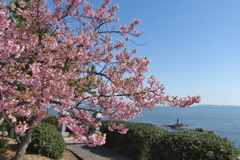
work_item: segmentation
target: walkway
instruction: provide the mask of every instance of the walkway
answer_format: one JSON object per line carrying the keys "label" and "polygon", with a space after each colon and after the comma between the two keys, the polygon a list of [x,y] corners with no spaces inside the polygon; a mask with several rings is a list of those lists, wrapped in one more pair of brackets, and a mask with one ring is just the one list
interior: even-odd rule
{"label": "walkway", "polygon": [[109,149],[102,147],[103,146],[90,147],[83,142],[75,141],[68,137],[64,138],[64,139],[67,145],[67,149],[71,151],[77,155],[84,160],[133,160],[123,155],[117,153]]}

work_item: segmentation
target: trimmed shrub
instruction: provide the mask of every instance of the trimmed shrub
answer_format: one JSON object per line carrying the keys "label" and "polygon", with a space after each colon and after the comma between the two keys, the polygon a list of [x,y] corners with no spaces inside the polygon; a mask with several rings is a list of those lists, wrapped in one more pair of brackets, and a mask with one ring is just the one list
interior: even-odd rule
{"label": "trimmed shrub", "polygon": [[206,160],[204,159],[213,160],[231,160],[236,159],[236,149],[233,144],[233,143],[229,141],[225,138],[223,138],[212,133],[202,133],[187,131],[182,131],[172,132],[168,131],[167,133],[160,135],[162,136],[157,137],[155,143],[152,143],[149,156],[149,159],[167,159],[171,160],[176,159],[184,159],[199,160],[199,159]]}
{"label": "trimmed shrub", "polygon": [[[103,124],[101,130],[108,135],[107,136],[105,147],[109,148],[126,155],[136,160],[190,160],[206,160],[204,159],[213,160],[232,160],[237,159],[237,151],[232,142],[225,138],[223,138],[212,133],[201,133],[189,131],[177,131],[173,132],[158,128],[154,125],[150,124],[138,123],[119,121],[102,121]],[[109,124],[113,122],[119,124],[125,124],[130,130],[124,135],[120,134],[116,131],[111,132],[107,129]]]}
{"label": "trimmed shrub", "polygon": [[38,154],[52,158],[57,159],[61,157],[66,147],[66,145],[61,135],[54,126],[44,122],[41,123],[37,125],[33,134],[32,141],[30,144],[30,149],[34,150]]}
{"label": "trimmed shrub", "polygon": [[[156,126],[152,124],[140,123],[129,122],[121,121],[102,121],[102,124],[101,131],[107,134],[106,137],[106,142],[105,147],[109,148],[113,150],[126,155],[134,159],[145,159],[146,156],[147,158],[150,151],[151,144],[149,142],[153,141],[156,136],[155,135],[156,132],[159,131],[165,132],[165,130],[157,128]],[[116,130],[112,132],[108,130],[108,126],[110,123],[123,124],[125,124],[129,129],[126,134],[119,134]]]}

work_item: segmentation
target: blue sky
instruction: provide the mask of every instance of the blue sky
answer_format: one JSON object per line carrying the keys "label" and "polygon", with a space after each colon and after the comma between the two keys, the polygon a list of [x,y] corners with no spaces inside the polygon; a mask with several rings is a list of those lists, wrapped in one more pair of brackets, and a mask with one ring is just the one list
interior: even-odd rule
{"label": "blue sky", "polygon": [[[240,13],[240,0],[152,0],[148,1],[144,0],[112,0],[112,4],[119,4],[120,10],[117,15],[120,19],[119,25],[125,24],[127,25],[136,18],[140,18],[143,22],[136,28],[148,32],[143,36],[133,41],[138,44],[147,44],[142,46],[137,46],[130,43],[127,46],[129,50],[135,47],[138,51],[137,57],[148,57],[151,61],[149,72],[146,76],[154,76],[166,87],[165,92],[170,95],[175,95],[181,97],[189,95],[199,95],[203,98],[201,104],[230,105],[240,105]],[[97,6],[103,0],[90,0]]]}
{"label": "blue sky", "polygon": [[139,39],[134,39],[135,43],[142,44],[147,43],[143,46],[139,46],[129,45],[129,50],[131,47],[138,48],[138,57],[147,57],[151,59],[151,62],[148,76],[154,75],[161,82],[165,85],[167,94],[180,96],[195,95],[199,94],[202,98],[201,104],[230,105],[240,105],[240,16],[240,0],[234,0],[229,1],[223,0],[153,0],[149,1],[137,0],[130,0],[126,1],[120,0],[113,0],[113,4],[119,4],[121,10],[117,15],[120,19],[120,24],[129,24],[134,18],[139,18],[143,21],[137,28],[148,32]]}

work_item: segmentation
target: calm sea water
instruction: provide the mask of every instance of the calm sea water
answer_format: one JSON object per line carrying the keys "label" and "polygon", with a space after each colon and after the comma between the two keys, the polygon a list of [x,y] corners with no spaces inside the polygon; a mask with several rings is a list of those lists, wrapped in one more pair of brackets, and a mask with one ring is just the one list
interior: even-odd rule
{"label": "calm sea water", "polygon": [[[132,119],[128,121],[137,122],[149,123],[157,125],[163,125],[172,124],[177,122],[177,117],[181,121],[179,122],[190,125],[186,129],[204,128],[202,129],[214,131],[215,134],[225,137],[234,142],[236,147],[240,147],[240,106],[224,106],[202,105],[196,105],[198,106],[193,106],[185,108],[172,107],[166,106],[158,106],[151,111],[147,110],[142,112],[143,116],[138,118]],[[165,129],[168,127],[164,127]]]}
{"label": "calm sea water", "polygon": [[[146,110],[142,112],[143,116],[132,119],[128,121],[137,122],[150,123],[158,126],[163,125],[167,125],[172,124],[177,122],[178,117],[181,123],[190,125],[186,129],[204,128],[203,129],[212,131],[216,134],[229,139],[229,140],[234,142],[236,147],[240,147],[240,106],[226,106],[204,105],[197,105],[193,106],[184,108],[164,106],[158,106],[151,110]],[[171,130],[171,129],[167,127],[163,127],[164,129]],[[85,106],[81,106],[84,108],[90,108]],[[107,120],[107,117],[102,118]]]}

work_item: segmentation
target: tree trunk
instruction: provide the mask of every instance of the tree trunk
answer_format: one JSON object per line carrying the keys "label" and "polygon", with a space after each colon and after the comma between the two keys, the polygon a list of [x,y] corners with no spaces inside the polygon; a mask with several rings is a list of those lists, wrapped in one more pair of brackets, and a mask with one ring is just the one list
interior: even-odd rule
{"label": "tree trunk", "polygon": [[29,129],[25,132],[25,136],[23,138],[20,143],[17,151],[13,159],[11,160],[22,160],[24,155],[25,155],[26,150],[31,141],[31,140],[35,127],[33,122],[32,121],[29,125]]}
{"label": "tree trunk", "polygon": [[4,120],[3,113],[1,111],[0,116],[0,126],[1,126]]}

